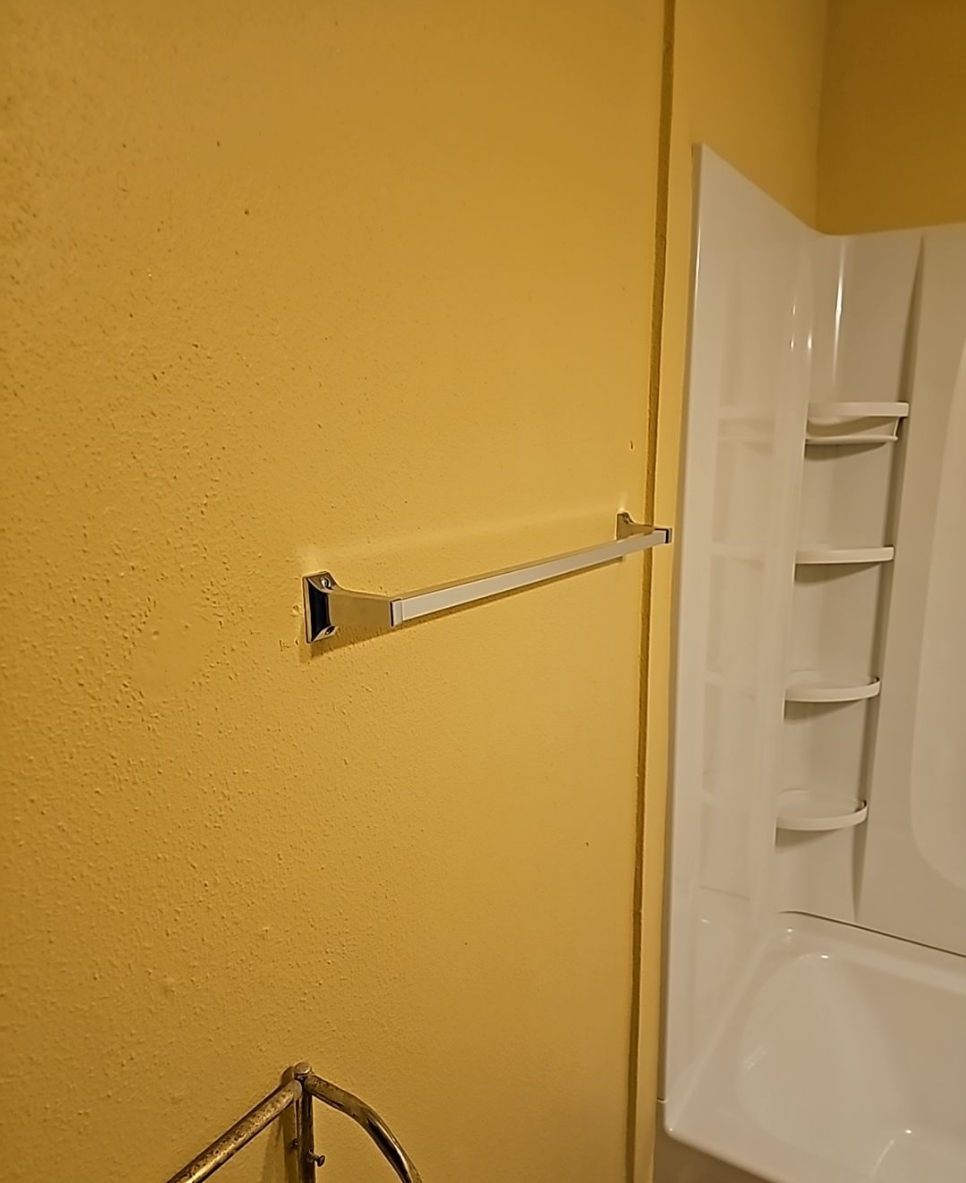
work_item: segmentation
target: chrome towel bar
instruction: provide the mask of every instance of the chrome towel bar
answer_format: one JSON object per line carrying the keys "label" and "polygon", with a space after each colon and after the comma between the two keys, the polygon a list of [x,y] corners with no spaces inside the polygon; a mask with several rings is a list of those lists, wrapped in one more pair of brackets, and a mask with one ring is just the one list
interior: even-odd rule
{"label": "chrome towel bar", "polygon": [[353,591],[341,587],[329,572],[320,572],[302,577],[307,643],[333,636],[341,627],[354,627],[369,631],[385,631],[409,622],[620,560],[626,555],[668,543],[672,535],[669,529],[635,522],[625,511],[617,515],[615,539],[606,543],[531,563],[438,586],[392,596]]}
{"label": "chrome towel bar", "polygon": [[297,1153],[297,1176],[299,1183],[315,1183],[317,1167],[324,1163],[326,1157],[316,1153],[314,1142],[313,1097],[345,1114],[362,1127],[403,1183],[422,1183],[417,1169],[389,1128],[374,1110],[358,1097],[314,1074],[307,1063],[300,1063],[287,1072],[289,1079],[257,1105],[171,1179],[167,1183],[202,1183],[294,1104],[296,1108],[296,1136],[288,1148]]}

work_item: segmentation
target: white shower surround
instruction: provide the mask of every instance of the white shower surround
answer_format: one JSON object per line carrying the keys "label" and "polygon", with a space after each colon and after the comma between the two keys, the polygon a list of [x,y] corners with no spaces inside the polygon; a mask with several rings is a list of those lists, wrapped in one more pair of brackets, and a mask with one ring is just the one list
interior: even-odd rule
{"label": "white shower surround", "polygon": [[[699,149],[695,281],[679,561],[663,1110],[669,1136],[774,1183],[955,1183],[966,1176],[966,741],[966,360],[966,226],[829,238],[807,228],[706,149]],[[677,1153],[657,1176],[664,1183],[705,1176],[688,1174]]]}

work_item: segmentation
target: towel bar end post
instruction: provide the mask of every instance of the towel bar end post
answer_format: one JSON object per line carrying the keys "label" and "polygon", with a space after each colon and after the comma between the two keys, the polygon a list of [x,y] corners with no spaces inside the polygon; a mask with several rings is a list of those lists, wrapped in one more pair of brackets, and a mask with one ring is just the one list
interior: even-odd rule
{"label": "towel bar end post", "polygon": [[658,527],[651,524],[636,522],[627,511],[622,511],[617,514],[616,535],[617,540],[623,540],[642,535],[657,535],[661,536],[655,545],[664,545],[670,543],[672,534],[671,529],[666,527]]}
{"label": "towel bar end post", "polygon": [[329,572],[321,572],[303,577],[303,595],[306,630],[306,641],[310,644],[334,635],[340,628],[356,628],[375,631],[386,630],[399,623],[394,614],[394,601],[387,596],[347,590],[341,587]]}

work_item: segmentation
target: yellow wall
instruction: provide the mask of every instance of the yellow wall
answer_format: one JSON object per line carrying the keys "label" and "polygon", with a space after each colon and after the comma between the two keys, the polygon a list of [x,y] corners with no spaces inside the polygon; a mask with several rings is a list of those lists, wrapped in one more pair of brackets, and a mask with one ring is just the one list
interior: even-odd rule
{"label": "yellow wall", "polygon": [[[657,462],[645,488],[650,308],[659,131],[661,0],[485,6],[288,1],[266,6],[11,0],[3,15],[9,89],[4,277],[10,277],[4,427],[3,743],[6,1006],[0,1164],[9,1183],[53,1178],[67,1153],[72,1181],[165,1177],[301,1056],[383,1107],[431,1179],[612,1181],[623,1177],[632,1002],[641,559],[363,644],[310,653],[300,642],[299,574],[326,565],[346,584],[387,589],[442,580],[605,538],[619,504],[675,521],[689,275],[691,143],[706,142],[803,219],[841,230],[964,217],[962,153],[952,149],[965,116],[954,51],[964,39],[961,4],[864,1],[832,2],[826,37],[825,0],[677,0]],[[671,595],[670,555],[656,554],[650,628],[636,1163],[645,1178],[653,1137]],[[333,1179],[385,1177],[358,1133],[322,1119]],[[277,1183],[281,1153],[270,1140],[220,1177]],[[57,1101],[18,1082],[58,1069]]]}
{"label": "yellow wall", "polygon": [[829,6],[825,77],[820,144],[819,222],[823,230],[838,234],[966,220],[966,5],[960,0],[837,0]]}
{"label": "yellow wall", "polygon": [[[657,465],[653,493],[655,521],[676,522],[690,273],[692,144],[704,142],[805,221],[815,221],[817,158],[825,12],[825,0],[784,0],[777,4],[755,0],[677,0],[674,31],[673,84],[667,231],[667,258],[661,362]],[[668,688],[672,620],[670,567],[655,566],[649,644],[643,915],[639,1113],[639,1155],[646,1162],[653,1135],[650,1106],[658,1070],[658,1020],[660,973],[660,943],[668,755]]]}
{"label": "yellow wall", "polygon": [[[5,994],[0,1172],[6,1182],[162,1180],[302,1057],[382,1108],[431,1181],[615,1181],[623,1177],[631,1001],[641,579],[640,559],[359,645],[310,654],[300,642],[299,575],[325,564],[348,586],[390,589],[439,581],[608,538],[617,507],[642,508],[661,30],[657,3],[485,3],[280,0],[273,4],[11,0],[3,17],[8,80],[5,278],[9,276],[3,472],[4,924]],[[345,1119],[319,1116],[328,1179],[384,1180],[388,1173]],[[267,1141],[218,1178],[280,1181],[278,1145]]]}

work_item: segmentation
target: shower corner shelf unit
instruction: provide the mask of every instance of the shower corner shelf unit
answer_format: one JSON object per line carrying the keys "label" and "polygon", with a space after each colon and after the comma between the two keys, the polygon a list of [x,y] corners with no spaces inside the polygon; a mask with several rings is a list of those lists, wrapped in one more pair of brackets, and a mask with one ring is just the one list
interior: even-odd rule
{"label": "shower corner shelf unit", "polygon": [[796,564],[800,565],[869,564],[888,562],[894,558],[895,550],[894,546],[864,547],[852,547],[846,548],[822,546],[807,546],[799,549],[796,554]]}
{"label": "shower corner shelf unit", "polygon": [[784,790],[780,795],[777,808],[776,825],[777,830],[805,832],[826,832],[850,828],[859,825],[867,819],[868,806],[865,801],[855,797],[796,788]]}
{"label": "shower corner shelf unit", "polygon": [[861,677],[851,677],[825,674],[819,671],[801,671],[791,675],[785,690],[785,702],[812,704],[850,702],[874,698],[880,693],[881,685],[878,678],[869,676]]}
{"label": "shower corner shelf unit", "polygon": [[874,445],[897,442],[899,422],[909,415],[909,404],[905,402],[823,402],[809,404],[805,443],[810,446],[847,445]]}

